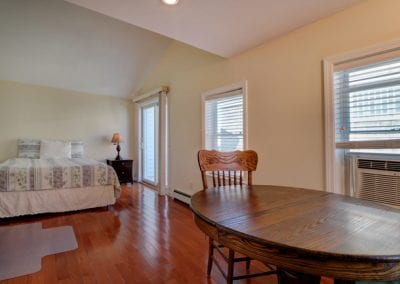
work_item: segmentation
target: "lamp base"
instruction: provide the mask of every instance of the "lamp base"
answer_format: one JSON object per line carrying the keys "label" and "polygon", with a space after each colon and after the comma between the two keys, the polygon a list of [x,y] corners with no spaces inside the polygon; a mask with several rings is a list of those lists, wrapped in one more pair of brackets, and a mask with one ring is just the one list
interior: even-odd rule
{"label": "lamp base", "polygon": [[116,160],[122,160],[121,156],[120,155],[120,151],[121,149],[119,144],[118,142],[116,149],[118,154],[117,155],[115,159]]}

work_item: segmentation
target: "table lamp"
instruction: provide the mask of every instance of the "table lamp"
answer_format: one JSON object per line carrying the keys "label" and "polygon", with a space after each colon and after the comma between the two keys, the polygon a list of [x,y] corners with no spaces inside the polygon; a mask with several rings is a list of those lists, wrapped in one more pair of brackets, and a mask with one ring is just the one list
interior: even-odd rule
{"label": "table lamp", "polygon": [[117,155],[115,159],[116,160],[121,160],[120,153],[121,148],[120,147],[121,137],[119,133],[114,133],[112,137],[111,142],[112,143],[117,145],[116,149],[118,154]]}

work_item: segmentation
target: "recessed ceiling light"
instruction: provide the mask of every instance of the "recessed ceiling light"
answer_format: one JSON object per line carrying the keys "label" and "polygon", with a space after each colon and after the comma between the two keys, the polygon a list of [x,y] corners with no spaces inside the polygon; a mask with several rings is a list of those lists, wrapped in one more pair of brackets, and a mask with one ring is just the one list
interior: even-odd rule
{"label": "recessed ceiling light", "polygon": [[163,3],[167,5],[174,5],[178,4],[179,0],[162,0]]}

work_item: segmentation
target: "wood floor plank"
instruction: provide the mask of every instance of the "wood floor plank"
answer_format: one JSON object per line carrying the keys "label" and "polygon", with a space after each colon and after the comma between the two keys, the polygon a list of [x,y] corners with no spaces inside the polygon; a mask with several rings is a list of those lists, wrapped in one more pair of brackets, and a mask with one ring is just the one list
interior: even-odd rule
{"label": "wood floor plank", "polygon": [[[73,226],[79,248],[73,251],[47,256],[42,259],[42,270],[36,273],[0,282],[9,284],[42,283],[110,283],[114,284],[125,283],[166,283],[170,284],[191,283],[224,283],[224,279],[218,271],[214,268],[209,279],[206,274],[206,268],[208,241],[202,232],[194,224],[191,211],[188,206],[167,197],[159,197],[155,191],[138,184],[131,186],[123,186],[121,196],[113,206],[60,214],[47,214],[6,219],[0,220],[0,226],[10,226],[23,223],[41,222],[44,228],[69,225]],[[273,276],[255,279],[239,281],[234,283],[259,283],[274,284],[277,279]],[[254,264],[251,268],[255,271],[262,269],[261,265]],[[327,284],[332,283],[330,279],[325,279],[321,282]],[[238,272],[245,272],[245,267],[241,266]]]}

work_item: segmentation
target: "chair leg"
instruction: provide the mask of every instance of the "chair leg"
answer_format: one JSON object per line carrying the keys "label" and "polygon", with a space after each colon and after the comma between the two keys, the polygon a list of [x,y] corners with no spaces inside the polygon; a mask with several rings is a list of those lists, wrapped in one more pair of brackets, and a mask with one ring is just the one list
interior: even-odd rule
{"label": "chair leg", "polygon": [[227,280],[227,284],[231,284],[233,283],[234,269],[234,251],[230,249],[229,248],[228,265]]}
{"label": "chair leg", "polygon": [[250,270],[251,260],[247,260],[246,263],[246,271],[248,272]]}
{"label": "chair leg", "polygon": [[208,260],[207,271],[207,275],[210,276],[212,268],[213,260],[214,249],[213,238],[212,240],[209,236],[209,249]]}

